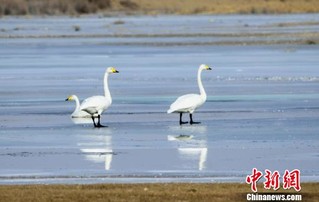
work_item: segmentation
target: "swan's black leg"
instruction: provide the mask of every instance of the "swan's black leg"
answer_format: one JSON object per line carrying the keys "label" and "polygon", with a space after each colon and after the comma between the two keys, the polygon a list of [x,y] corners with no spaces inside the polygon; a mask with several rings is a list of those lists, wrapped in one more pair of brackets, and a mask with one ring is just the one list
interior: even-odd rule
{"label": "swan's black leg", "polygon": [[94,115],[91,116],[93,117],[91,117],[95,128],[96,127],[98,126],[96,125]]}
{"label": "swan's black leg", "polygon": [[179,123],[180,125],[185,124],[189,123],[187,122],[183,122],[182,119],[182,113],[180,113],[180,119]]}
{"label": "swan's black leg", "polygon": [[194,122],[192,116],[191,112],[190,115],[190,124],[200,124],[200,122]]}
{"label": "swan's black leg", "polygon": [[106,127],[102,125],[101,126],[100,119],[100,115],[98,115],[98,123],[96,127]]}

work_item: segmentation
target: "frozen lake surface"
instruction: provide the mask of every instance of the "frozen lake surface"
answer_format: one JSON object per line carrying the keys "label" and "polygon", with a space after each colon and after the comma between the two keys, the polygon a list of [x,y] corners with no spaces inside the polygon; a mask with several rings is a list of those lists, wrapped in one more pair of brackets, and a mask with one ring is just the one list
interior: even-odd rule
{"label": "frozen lake surface", "polygon": [[[0,184],[31,183],[89,183],[112,182],[244,182],[252,168],[278,170],[282,176],[285,170],[301,169],[302,181],[319,181],[319,45],[283,44],[264,45],[262,41],[272,41],[281,32],[291,32],[292,38],[303,36],[297,33],[319,33],[319,15],[244,16],[178,16],[103,18],[92,17],[80,18],[34,18],[28,19],[12,18],[0,19],[0,141]],[[103,74],[107,66],[115,66],[121,73],[110,76],[109,84],[114,104],[102,115],[102,122],[107,128],[95,129],[89,120],[70,119],[76,103],[64,102],[67,95],[76,94],[82,99],[90,96],[103,94]],[[193,116],[202,124],[178,126],[178,114],[165,114],[170,104],[180,95],[198,92],[196,77],[198,66],[203,63],[210,65],[214,70],[202,73],[203,84],[208,95],[207,101]],[[228,43],[242,40],[259,42],[254,45],[232,45]],[[76,33],[73,28],[76,24],[82,29]],[[254,35],[245,37],[249,32]],[[215,41],[224,43],[216,45]]]}

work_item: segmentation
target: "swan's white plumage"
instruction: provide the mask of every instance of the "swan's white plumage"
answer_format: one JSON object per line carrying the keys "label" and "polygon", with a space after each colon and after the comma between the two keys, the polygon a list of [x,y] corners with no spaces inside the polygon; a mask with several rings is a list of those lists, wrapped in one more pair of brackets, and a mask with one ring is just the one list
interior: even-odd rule
{"label": "swan's white plumage", "polygon": [[112,98],[109,90],[108,83],[108,78],[109,74],[115,73],[119,73],[118,72],[114,67],[109,67],[108,69],[107,67],[104,77],[104,92],[105,92],[104,96],[93,96],[85,99],[82,103],[80,107],[80,110],[88,113],[92,115],[93,116],[97,115],[101,115],[112,103]]}
{"label": "swan's white plumage", "polygon": [[73,95],[69,96],[66,100],[67,101],[75,101],[76,105],[75,109],[71,115],[71,118],[89,118],[92,116],[86,112],[81,110],[80,107],[81,106],[79,98],[75,95]]}
{"label": "swan's white plumage", "polygon": [[104,96],[93,96],[88,98],[83,101],[80,107],[80,110],[90,114],[92,115],[97,114],[101,115],[103,111],[105,111],[112,103],[111,99]]}
{"label": "swan's white plumage", "polygon": [[171,104],[170,108],[168,111],[168,113],[179,112],[185,113],[190,112],[188,113],[193,113],[195,109],[201,106],[205,101],[199,94],[185,94],[187,95],[180,96],[175,102]]}
{"label": "swan's white plumage", "polygon": [[202,64],[199,68],[198,70],[197,79],[200,92],[200,94],[188,94],[178,97],[174,103],[172,103],[167,113],[188,113],[192,114],[195,110],[205,103],[206,99],[207,98],[206,93],[202,84],[201,77],[201,72],[204,70],[211,70],[211,68],[206,65]]}

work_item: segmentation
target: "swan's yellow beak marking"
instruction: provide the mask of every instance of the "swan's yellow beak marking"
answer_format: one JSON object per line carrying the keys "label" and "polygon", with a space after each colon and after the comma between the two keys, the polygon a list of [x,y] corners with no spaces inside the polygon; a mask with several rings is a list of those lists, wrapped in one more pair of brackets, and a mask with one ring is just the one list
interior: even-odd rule
{"label": "swan's yellow beak marking", "polygon": [[111,69],[112,73],[119,73],[119,71],[117,71],[113,66]]}
{"label": "swan's yellow beak marking", "polygon": [[205,69],[208,70],[213,70],[207,65],[205,65]]}
{"label": "swan's yellow beak marking", "polygon": [[74,99],[72,98],[74,97],[71,96],[67,97],[68,98],[64,101],[70,101]]}

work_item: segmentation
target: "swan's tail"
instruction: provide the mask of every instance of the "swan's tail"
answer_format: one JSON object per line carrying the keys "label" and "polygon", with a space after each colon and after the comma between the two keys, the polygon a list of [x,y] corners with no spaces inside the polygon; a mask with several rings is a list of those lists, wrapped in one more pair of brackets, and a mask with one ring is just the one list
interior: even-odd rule
{"label": "swan's tail", "polygon": [[174,112],[174,110],[170,108],[167,112],[169,114],[173,112]]}

